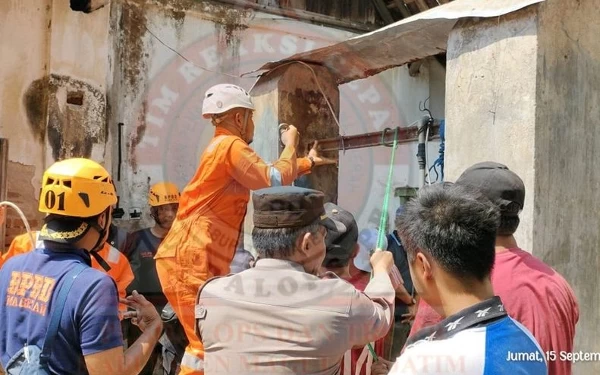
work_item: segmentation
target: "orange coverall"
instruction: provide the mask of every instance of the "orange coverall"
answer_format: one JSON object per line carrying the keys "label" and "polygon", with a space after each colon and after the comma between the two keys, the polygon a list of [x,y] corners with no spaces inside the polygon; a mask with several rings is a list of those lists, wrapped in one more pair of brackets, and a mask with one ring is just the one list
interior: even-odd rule
{"label": "orange coverall", "polygon": [[195,300],[200,286],[209,278],[228,274],[242,227],[251,191],[277,185],[290,185],[298,176],[310,172],[312,162],[306,158],[296,159],[296,147],[286,147],[278,160],[271,165],[264,162],[241,138],[222,128],[217,127],[213,138],[202,156],[196,173],[181,195],[177,216],[171,229],[161,244],[155,257],[157,270],[164,293],[175,312],[186,333],[189,343],[182,360],[180,375],[195,375],[204,374],[204,347],[195,334]]}
{"label": "orange coverall", "polygon": [[[106,272],[93,256],[91,262],[92,267],[106,273],[114,280],[117,285],[119,297],[125,298],[126,294],[126,289],[134,279],[134,276],[127,257],[115,248],[106,242],[103,247],[98,253],[111,267],[110,271]],[[28,234],[24,233],[14,238],[8,250],[4,255],[0,256],[0,267],[11,257],[29,252],[42,245],[33,245]],[[124,311],[128,310],[126,305],[120,304],[120,310]],[[37,240],[39,232],[35,231],[32,234],[37,243]]]}

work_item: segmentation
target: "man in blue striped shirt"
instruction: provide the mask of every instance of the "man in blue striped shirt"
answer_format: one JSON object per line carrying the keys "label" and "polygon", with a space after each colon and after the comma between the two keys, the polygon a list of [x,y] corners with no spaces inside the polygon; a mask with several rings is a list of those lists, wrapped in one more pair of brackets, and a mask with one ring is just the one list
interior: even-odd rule
{"label": "man in blue striped shirt", "polygon": [[507,315],[500,298],[494,295],[490,277],[495,257],[495,239],[500,217],[498,208],[480,193],[451,183],[443,183],[426,187],[407,205],[405,213],[397,220],[397,230],[406,249],[413,283],[418,294],[431,306],[439,306],[437,312],[446,318],[437,325],[423,329],[408,339],[405,351],[392,366],[389,374],[451,374],[474,375],[506,374],[547,375],[547,367],[543,352],[529,331]]}

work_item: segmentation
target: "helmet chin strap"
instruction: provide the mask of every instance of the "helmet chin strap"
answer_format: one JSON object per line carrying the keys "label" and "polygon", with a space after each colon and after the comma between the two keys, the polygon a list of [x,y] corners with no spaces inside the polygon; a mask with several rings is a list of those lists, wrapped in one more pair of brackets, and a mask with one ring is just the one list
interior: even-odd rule
{"label": "helmet chin strap", "polygon": [[[111,268],[108,264],[97,252],[104,246],[105,238],[109,230],[109,226],[107,224],[104,229],[98,225],[97,221],[93,221],[88,223],[91,228],[95,229],[98,233],[99,237],[96,243],[92,249],[87,252],[100,264],[100,266],[107,272],[111,270]],[[105,224],[108,219],[105,219]]]}

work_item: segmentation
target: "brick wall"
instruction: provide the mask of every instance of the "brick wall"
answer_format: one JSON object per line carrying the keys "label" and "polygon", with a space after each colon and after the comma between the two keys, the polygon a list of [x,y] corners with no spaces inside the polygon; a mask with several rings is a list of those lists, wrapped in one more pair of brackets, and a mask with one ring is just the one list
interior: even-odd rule
{"label": "brick wall", "polygon": [[[34,188],[32,181],[35,171],[35,166],[20,164],[22,163],[8,162],[8,186],[7,199],[18,206],[23,212],[27,219],[32,230],[39,230],[41,226],[44,215],[38,212],[38,200],[39,186]],[[14,237],[18,235],[26,232],[25,226],[17,212],[13,208],[8,208],[5,237],[5,248],[7,248]]]}

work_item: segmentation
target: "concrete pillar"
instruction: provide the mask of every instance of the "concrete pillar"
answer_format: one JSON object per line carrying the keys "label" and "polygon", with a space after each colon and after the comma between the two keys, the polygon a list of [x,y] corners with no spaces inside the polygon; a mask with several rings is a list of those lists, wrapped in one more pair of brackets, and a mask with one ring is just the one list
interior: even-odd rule
{"label": "concrete pillar", "polygon": [[[580,309],[580,319],[577,328],[576,350],[600,353],[600,339],[598,335],[600,324],[600,293],[597,288],[600,283],[600,255],[600,171],[597,166],[600,156],[600,47],[598,43],[600,11],[597,0],[551,0],[539,7],[538,24],[538,47],[535,143],[535,164],[533,253],[551,265],[565,277],[574,288],[578,297]],[[600,374],[600,360],[576,363],[574,374]]]}
{"label": "concrete pillar", "polygon": [[[254,148],[260,156],[267,160],[276,160],[281,150],[278,125],[284,123],[295,125],[300,133],[300,143],[298,149],[298,157],[306,156],[314,140],[339,136],[339,130],[325,98],[315,81],[317,79],[335,113],[335,117],[339,118],[339,92],[335,79],[326,68],[318,66],[308,66],[300,64],[291,64],[276,70],[260,79],[251,92],[253,99],[257,106],[255,118],[256,128],[255,134],[260,134],[255,141]],[[307,187],[323,191],[326,195],[328,201],[337,202],[338,180],[338,171],[336,166],[323,166],[313,170],[306,178],[299,178],[294,185]],[[326,156],[334,158],[338,158],[338,152]]]}
{"label": "concrete pillar", "polygon": [[[600,352],[600,340],[598,336],[600,297],[596,287],[600,282],[598,249],[600,245],[600,171],[596,165],[600,155],[600,66],[600,47],[598,43],[600,10],[595,0],[548,0],[543,3],[497,19],[481,21],[473,20],[459,24],[451,34],[448,45],[446,97],[446,167],[449,181],[456,179],[465,168],[478,161],[493,160],[506,164],[523,178],[527,190],[526,202],[517,236],[518,243],[561,273],[574,289],[579,301],[580,314],[575,345],[575,351]],[[574,364],[574,374],[600,373],[600,361],[587,361]]]}
{"label": "concrete pillar", "polygon": [[516,235],[520,245],[531,252],[532,243],[534,202],[532,198],[534,190],[534,169],[536,64],[537,59],[536,16],[535,9],[528,9],[500,18],[500,22],[496,19],[463,22],[451,33],[448,43],[446,81],[446,126],[445,175],[448,181],[454,181],[468,166],[481,161],[491,160],[503,163],[518,174],[524,181],[527,192],[525,206],[521,216],[521,224]]}
{"label": "concrete pillar", "polygon": [[[291,64],[276,69],[259,80],[250,93],[256,106],[255,121],[255,139],[251,147],[266,161],[273,161],[277,159],[282,148],[279,142],[279,124],[286,123],[296,126],[300,134],[300,142],[297,153],[298,157],[306,156],[313,140],[339,136],[339,132],[332,114],[323,95],[315,82],[315,75],[337,118],[339,118],[339,91],[335,80],[329,71],[323,67],[310,65],[311,70],[304,64]],[[311,174],[301,177],[295,181],[295,185],[321,190],[326,194],[326,200],[337,203],[338,185],[338,170],[336,166],[321,166],[313,170]],[[254,253],[251,237],[253,205],[250,200],[244,226],[244,248]],[[338,158],[338,152],[324,155],[331,158]]]}

